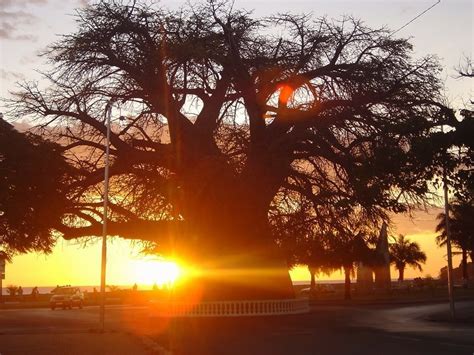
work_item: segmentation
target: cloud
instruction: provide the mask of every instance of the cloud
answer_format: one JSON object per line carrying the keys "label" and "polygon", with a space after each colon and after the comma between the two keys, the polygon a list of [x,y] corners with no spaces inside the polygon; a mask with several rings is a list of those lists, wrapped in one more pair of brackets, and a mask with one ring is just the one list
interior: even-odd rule
{"label": "cloud", "polygon": [[7,21],[9,22],[14,21],[19,22],[23,24],[30,24],[34,22],[37,18],[37,17],[30,13],[26,12],[22,10],[15,10],[11,11],[5,10],[0,10],[0,17],[1,21]]}
{"label": "cloud", "polygon": [[[18,33],[21,27],[31,25],[37,22],[38,18],[32,14],[28,12],[21,10],[0,10],[0,39],[17,40],[35,40],[36,36],[29,34]],[[5,0],[0,0],[0,1],[5,2]]]}
{"label": "cloud", "polygon": [[39,61],[39,57],[42,52],[41,50],[35,50],[35,51],[30,53],[29,55],[25,55],[21,57],[20,61],[19,59],[19,64],[24,65],[28,65],[37,63]]}
{"label": "cloud", "polygon": [[89,5],[90,3],[90,1],[88,0],[77,0],[78,5],[81,7],[85,7]]}
{"label": "cloud", "polygon": [[29,5],[38,5],[45,4],[49,1],[47,0],[0,0],[0,6],[1,8],[14,7],[21,7]]}
{"label": "cloud", "polygon": [[0,69],[0,78],[4,80],[9,80],[13,81],[20,80],[24,79],[24,75],[19,73],[14,72],[5,70],[4,69]]}

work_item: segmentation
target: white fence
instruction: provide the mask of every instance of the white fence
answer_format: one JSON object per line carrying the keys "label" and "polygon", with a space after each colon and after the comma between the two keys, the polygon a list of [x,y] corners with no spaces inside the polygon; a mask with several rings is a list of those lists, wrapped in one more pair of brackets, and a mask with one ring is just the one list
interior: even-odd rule
{"label": "white fence", "polygon": [[196,304],[191,304],[168,302],[156,302],[151,304],[151,310],[152,316],[163,317],[240,317],[255,316],[278,315],[300,314],[309,312],[309,305],[307,299],[282,299],[280,300],[244,300],[207,302],[203,302]]}

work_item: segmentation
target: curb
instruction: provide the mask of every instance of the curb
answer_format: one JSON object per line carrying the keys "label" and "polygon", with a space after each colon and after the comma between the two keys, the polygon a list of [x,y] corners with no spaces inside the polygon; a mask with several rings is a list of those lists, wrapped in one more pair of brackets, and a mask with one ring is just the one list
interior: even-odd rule
{"label": "curb", "polygon": [[162,346],[153,340],[151,337],[147,336],[140,336],[140,340],[141,342],[147,349],[151,354],[156,355],[172,355],[172,352],[166,349]]}
{"label": "curb", "polygon": [[[346,301],[342,300],[309,300],[310,307],[323,306],[345,306],[349,307],[358,306],[398,306],[421,305],[438,304],[445,303],[449,302],[448,298],[437,298],[433,299],[407,300],[364,300],[350,300]],[[464,297],[456,297],[455,302],[474,301],[474,297],[466,296]]]}

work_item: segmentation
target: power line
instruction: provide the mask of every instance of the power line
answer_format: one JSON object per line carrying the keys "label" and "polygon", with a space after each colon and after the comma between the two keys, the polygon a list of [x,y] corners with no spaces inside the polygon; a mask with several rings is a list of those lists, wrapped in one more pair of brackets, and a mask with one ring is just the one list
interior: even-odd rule
{"label": "power line", "polygon": [[422,16],[436,6],[442,1],[440,0],[438,0],[438,1],[412,19],[402,26],[390,34],[393,35],[400,31],[409,25]]}

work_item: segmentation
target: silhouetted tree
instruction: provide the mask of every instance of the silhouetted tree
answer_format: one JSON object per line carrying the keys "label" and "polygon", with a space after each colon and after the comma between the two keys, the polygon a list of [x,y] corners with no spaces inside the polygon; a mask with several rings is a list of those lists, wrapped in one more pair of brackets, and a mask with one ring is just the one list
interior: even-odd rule
{"label": "silhouetted tree", "polygon": [[407,238],[404,235],[400,234],[394,243],[389,245],[390,257],[391,262],[399,272],[399,276],[398,280],[403,282],[404,278],[404,271],[406,266],[410,266],[419,270],[422,271],[422,264],[426,262],[426,254],[420,250],[420,246],[416,242],[412,242]]}
{"label": "silhouetted tree", "polygon": [[367,264],[369,263],[368,258],[371,253],[362,235],[358,234],[349,234],[348,231],[343,231],[335,234],[331,239],[331,247],[334,260],[344,272],[344,299],[348,300],[352,298],[351,293],[351,277],[354,272],[354,263],[363,261]]}
{"label": "silhouetted tree", "polygon": [[19,287],[14,285],[8,285],[6,289],[7,289],[7,293],[11,296],[16,296],[18,292]]}
{"label": "silhouetted tree", "polygon": [[[108,223],[110,235],[156,242],[163,253],[174,249],[189,261],[211,269],[240,270],[225,277],[239,287],[215,287],[223,298],[246,297],[292,297],[292,288],[284,260],[274,242],[269,213],[291,215],[297,202],[303,197],[312,204],[315,217],[319,206],[329,205],[341,210],[353,209],[403,211],[407,201],[419,200],[428,191],[427,182],[437,172],[431,168],[437,152],[445,150],[446,141],[440,133],[433,138],[433,129],[441,124],[456,127],[460,124],[451,111],[441,104],[438,62],[430,56],[417,60],[411,58],[412,47],[406,39],[394,38],[387,29],[371,29],[353,18],[332,21],[306,16],[283,14],[261,19],[223,3],[211,1],[173,12],[160,7],[117,1],[100,1],[79,11],[77,32],[64,37],[50,47],[47,54],[54,67],[45,77],[51,84],[46,90],[33,83],[24,83],[10,112],[22,117],[27,115],[50,127],[43,134],[62,144],[65,156],[82,174],[70,182],[68,196],[73,205],[68,211],[68,218],[51,226],[67,239],[101,235],[102,210],[98,189],[103,180],[107,106],[114,105],[111,139],[111,215]],[[127,117],[121,125],[116,119],[120,115]],[[216,280],[205,280],[210,286]]]}
{"label": "silhouetted tree", "polygon": [[70,202],[67,197],[66,182],[73,172],[62,156],[62,148],[57,144],[45,141],[38,136],[28,133],[20,133],[4,120],[0,119],[0,255],[11,256],[16,253],[24,253],[32,251],[49,252],[55,240],[53,233],[54,226],[59,224],[67,213]]}
{"label": "silhouetted tree", "polygon": [[322,273],[329,274],[342,268],[345,278],[344,299],[351,299],[351,275],[353,274],[355,262],[363,262],[367,265],[375,263],[375,255],[368,245],[379,218],[367,215],[359,211],[347,212],[335,211],[327,206],[318,210],[318,216],[311,219],[307,217],[304,225],[308,227],[304,232],[293,238],[293,252],[292,259],[294,263],[307,266],[311,276],[311,288],[315,287],[315,275]]}
{"label": "silhouetted tree", "polygon": [[348,300],[352,298],[351,293],[351,276],[354,272],[354,264],[357,262],[363,262],[366,266],[375,262],[374,251],[369,248],[368,244],[372,235],[376,228],[377,223],[379,219],[370,219],[362,213],[353,212],[349,214],[337,216],[330,230],[329,246],[332,253],[333,262],[344,271],[344,299]]}
{"label": "silhouetted tree", "polygon": [[[470,254],[471,259],[474,263],[474,198],[469,201],[465,201],[455,200],[450,203],[449,220],[449,225],[452,243],[461,250],[461,265],[463,278],[465,287],[467,287],[467,280],[469,279],[468,268],[468,254]],[[446,245],[447,234],[446,233],[446,224],[445,213],[440,213],[437,217],[439,222],[436,228],[436,232],[440,233],[436,238],[438,245],[442,246]]]}
{"label": "silhouetted tree", "polygon": [[329,275],[338,269],[338,265],[334,261],[332,253],[328,245],[328,237],[320,234],[313,234],[312,236],[297,244],[299,248],[296,251],[296,258],[299,262],[299,264],[306,266],[310,275],[310,287],[311,291],[315,291],[316,281],[316,275],[323,274]]}

